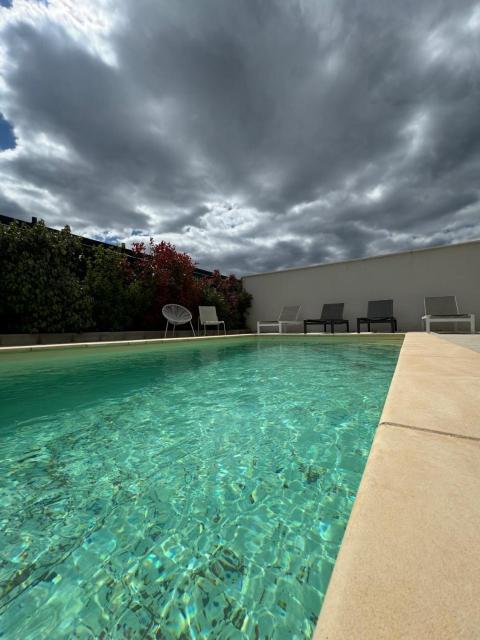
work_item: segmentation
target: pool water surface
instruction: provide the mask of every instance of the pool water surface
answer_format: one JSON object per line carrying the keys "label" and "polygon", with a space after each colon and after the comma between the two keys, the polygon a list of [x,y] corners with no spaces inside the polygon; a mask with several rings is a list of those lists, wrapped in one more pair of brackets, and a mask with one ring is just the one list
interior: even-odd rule
{"label": "pool water surface", "polygon": [[311,637],[359,484],[400,349],[399,340],[267,336],[176,343],[0,354],[0,639],[5,640],[159,638],[298,639]]}

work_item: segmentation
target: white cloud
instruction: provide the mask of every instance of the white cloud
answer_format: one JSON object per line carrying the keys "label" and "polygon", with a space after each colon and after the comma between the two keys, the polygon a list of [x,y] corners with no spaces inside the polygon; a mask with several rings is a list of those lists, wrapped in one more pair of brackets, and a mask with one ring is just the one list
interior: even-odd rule
{"label": "white cloud", "polygon": [[[34,28],[41,31],[54,27],[58,27],[65,31],[72,40],[110,64],[115,64],[116,58],[114,49],[111,45],[110,36],[115,28],[119,28],[122,20],[120,12],[116,11],[116,4],[110,0],[83,0],[79,2],[75,0],[51,0],[47,3],[31,0],[15,0],[11,9],[7,11],[0,11],[0,31],[5,28],[17,24],[29,25]],[[10,62],[14,62],[13,57]]]}

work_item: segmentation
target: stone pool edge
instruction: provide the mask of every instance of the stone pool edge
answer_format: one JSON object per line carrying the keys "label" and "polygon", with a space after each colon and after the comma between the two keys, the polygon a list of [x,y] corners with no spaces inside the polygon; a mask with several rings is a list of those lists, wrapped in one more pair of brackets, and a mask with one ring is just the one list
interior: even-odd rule
{"label": "stone pool edge", "polygon": [[404,335],[402,332],[393,333],[384,333],[362,332],[361,334],[353,333],[344,333],[338,332],[334,334],[318,333],[312,332],[307,334],[290,332],[282,334],[262,332],[261,334],[253,333],[244,333],[220,335],[171,337],[165,338],[147,338],[128,340],[114,340],[79,342],[72,342],[26,345],[22,345],[0,346],[0,353],[8,353],[55,349],[104,347],[129,346],[164,343],[168,344],[191,341],[212,340],[225,340],[249,337],[259,339],[275,337],[285,338],[292,337],[321,337],[330,340],[338,337],[343,338],[362,339],[366,338],[385,339],[391,339],[395,341],[402,340]]}
{"label": "stone pool edge", "polygon": [[77,342],[54,343],[48,344],[26,345],[0,346],[0,353],[5,352],[18,352],[57,349],[104,347],[119,346],[126,346],[150,344],[165,343],[174,343],[190,341],[207,340],[220,340],[241,338],[254,335],[250,333],[242,334],[218,335],[181,337],[175,338],[148,338],[132,340],[120,340]]}
{"label": "stone pool edge", "polygon": [[405,337],[380,421],[313,637],[314,640],[428,639],[445,640],[453,638],[477,639],[480,626],[480,608],[478,604],[480,589],[480,548],[478,544],[480,515],[480,354],[431,334],[409,332]]}

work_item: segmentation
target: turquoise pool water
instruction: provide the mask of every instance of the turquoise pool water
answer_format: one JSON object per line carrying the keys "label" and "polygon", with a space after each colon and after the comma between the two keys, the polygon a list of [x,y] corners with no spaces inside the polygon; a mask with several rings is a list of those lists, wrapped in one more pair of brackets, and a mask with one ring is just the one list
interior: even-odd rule
{"label": "turquoise pool water", "polygon": [[193,343],[95,348],[0,355],[0,639],[5,640],[158,638],[301,639],[311,636],[357,490],[398,355],[401,342],[351,338],[255,337]]}

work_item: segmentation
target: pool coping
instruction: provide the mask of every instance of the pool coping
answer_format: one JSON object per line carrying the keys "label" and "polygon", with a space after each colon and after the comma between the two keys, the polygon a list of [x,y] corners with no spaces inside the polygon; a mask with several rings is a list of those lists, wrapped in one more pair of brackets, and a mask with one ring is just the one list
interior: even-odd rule
{"label": "pool coping", "polygon": [[480,609],[478,602],[480,591],[480,546],[478,540],[480,523],[480,353],[452,343],[436,335],[421,333],[408,333],[405,337],[383,411],[313,637],[314,640],[428,639],[477,638],[480,627]]}
{"label": "pool coping", "polygon": [[232,339],[249,336],[254,334],[243,334],[220,335],[200,336],[184,336],[176,338],[150,338],[131,340],[100,341],[78,342],[53,343],[49,344],[25,345],[0,346],[0,353],[5,352],[16,352],[54,349],[83,348],[121,346],[126,346],[163,343],[174,343],[191,341],[228,339]]}
{"label": "pool coping", "polygon": [[308,334],[291,332],[280,334],[277,332],[262,332],[261,334],[253,333],[244,333],[221,335],[169,337],[165,338],[147,338],[131,340],[99,341],[54,343],[46,344],[0,346],[0,354],[4,352],[8,353],[55,349],[104,347],[119,346],[131,346],[149,344],[154,344],[186,342],[212,340],[224,340],[251,337],[249,338],[277,337],[286,338],[295,336],[310,337],[321,337],[327,339],[334,339],[338,337],[349,337],[357,339],[361,339],[366,337],[383,339],[388,338],[400,340],[405,335],[401,332],[393,333],[368,332],[356,333],[343,333],[339,332],[332,334],[317,332],[309,332]]}

